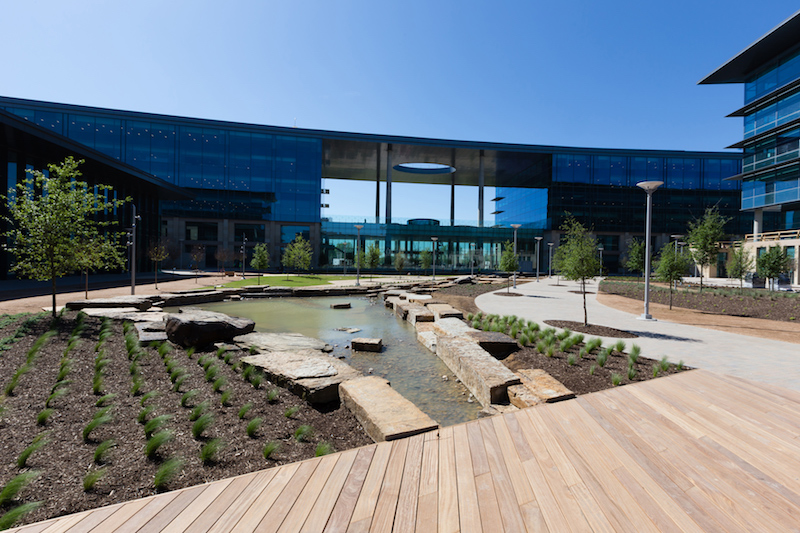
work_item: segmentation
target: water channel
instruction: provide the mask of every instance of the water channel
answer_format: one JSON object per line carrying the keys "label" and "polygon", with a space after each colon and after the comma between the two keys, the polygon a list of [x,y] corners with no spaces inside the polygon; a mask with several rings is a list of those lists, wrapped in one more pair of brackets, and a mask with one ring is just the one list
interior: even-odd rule
{"label": "water channel", "polygon": [[[321,297],[317,298],[281,298],[212,303],[198,306],[204,309],[247,318],[256,321],[256,332],[294,332],[320,339],[334,346],[333,355],[343,357],[348,364],[365,374],[377,375],[389,380],[394,389],[443,426],[447,426],[476,419],[481,406],[477,401],[468,403],[469,391],[455,380],[452,373],[440,359],[417,341],[415,327],[398,318],[378,300],[356,297]],[[385,346],[381,353],[353,351],[347,348],[350,339],[356,337],[382,338]],[[335,310],[330,308],[331,304],[349,302],[352,309]],[[359,332],[351,335],[337,328],[360,328]]]}

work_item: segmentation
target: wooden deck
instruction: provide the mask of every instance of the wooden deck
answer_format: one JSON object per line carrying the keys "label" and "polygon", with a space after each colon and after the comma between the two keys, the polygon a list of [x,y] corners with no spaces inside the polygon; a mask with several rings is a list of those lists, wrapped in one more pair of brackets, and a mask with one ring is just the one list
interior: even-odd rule
{"label": "wooden deck", "polygon": [[800,519],[800,393],[698,370],[443,429],[398,441],[383,443],[26,526],[18,531],[52,533],[162,531],[179,532],[236,531],[322,532],[421,531],[426,533],[524,531],[578,532],[713,531],[798,531]]}

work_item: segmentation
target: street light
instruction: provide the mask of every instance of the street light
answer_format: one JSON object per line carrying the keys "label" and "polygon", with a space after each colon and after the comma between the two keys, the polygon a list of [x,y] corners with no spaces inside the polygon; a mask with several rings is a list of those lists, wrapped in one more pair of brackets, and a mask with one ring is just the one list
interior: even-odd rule
{"label": "street light", "polygon": [[130,252],[131,288],[131,294],[135,295],[136,275],[136,229],[137,225],[136,221],[142,218],[136,214],[136,206],[131,203],[132,211],[132,225],[127,235],[128,239],[127,244],[130,248]]}
{"label": "street light", "polygon": [[[513,244],[514,248],[513,253],[514,251],[515,261],[517,258],[517,231],[521,224],[511,224],[511,226],[514,230],[514,239]],[[513,288],[516,289],[516,268],[513,273]]]}
{"label": "street light", "polygon": [[600,255],[600,270],[599,274],[600,278],[602,276],[603,262],[603,255],[604,247],[601,245],[597,247]]}
{"label": "street light", "polygon": [[432,269],[433,275],[433,281],[435,281],[435,273],[436,259],[437,245],[438,237],[430,237],[433,242],[433,271]]}
{"label": "street light", "polygon": [[650,273],[650,257],[651,235],[651,222],[652,200],[652,195],[659,186],[663,185],[663,181],[645,181],[636,184],[637,186],[644,190],[647,194],[646,225],[646,245],[645,268],[645,282],[644,305],[644,313],[638,318],[642,320],[653,320],[653,318],[649,313],[649,295]]}
{"label": "street light", "polygon": [[470,243],[470,276],[472,277],[474,274],[474,243]]}
{"label": "street light", "polygon": [[[243,233],[243,243],[241,248],[242,258],[242,279],[245,279],[245,272],[246,252],[246,244],[247,240],[246,238],[246,234]],[[224,266],[224,261],[223,264]]]}
{"label": "street light", "polygon": [[537,236],[535,237],[536,241],[536,270],[537,282],[539,282],[539,253],[540,243],[543,238],[542,236]]}
{"label": "street light", "polygon": [[548,245],[549,249],[549,264],[548,277],[551,278],[552,276],[552,254],[554,243],[549,241]]}
{"label": "street light", "polygon": [[[675,240],[675,251],[674,255],[676,260],[677,260],[678,254],[678,250],[680,238],[684,237],[683,236],[682,234],[673,234],[672,233],[671,238]],[[677,290],[677,281],[676,279],[673,283],[673,284],[676,290]]]}
{"label": "street light", "polygon": [[360,286],[360,230],[365,226],[361,225],[354,225],[357,230],[356,256],[357,272],[356,286]]}

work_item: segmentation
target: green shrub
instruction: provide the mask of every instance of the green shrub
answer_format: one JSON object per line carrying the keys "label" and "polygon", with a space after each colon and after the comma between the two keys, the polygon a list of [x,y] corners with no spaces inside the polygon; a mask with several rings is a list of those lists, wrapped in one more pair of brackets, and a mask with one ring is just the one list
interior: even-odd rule
{"label": "green shrub", "polygon": [[163,490],[167,485],[182,469],[185,461],[179,457],[174,457],[165,461],[158,469],[154,477],[154,487],[158,490]]}
{"label": "green shrub", "polygon": [[93,455],[93,459],[96,464],[102,464],[106,462],[106,456],[109,450],[117,446],[114,440],[108,439],[101,442],[96,448]]}
{"label": "green shrub", "polygon": [[670,363],[669,362],[666,356],[663,356],[661,360],[659,362],[660,369],[665,372],[669,370]]}
{"label": "green shrub", "polygon": [[177,379],[174,383],[172,389],[175,392],[180,392],[181,387],[185,383],[189,376],[185,374],[177,378]]}
{"label": "green shrub", "polygon": [[84,428],[82,434],[83,441],[86,443],[90,443],[90,433],[102,425],[112,421],[112,417],[109,412],[109,406],[97,412],[89,423]]}
{"label": "green shrub", "polygon": [[576,363],[577,359],[576,355],[574,354],[569,354],[567,358],[567,361],[570,366],[572,366]]}
{"label": "green shrub", "polygon": [[683,360],[680,360],[676,366],[677,370],[682,371],[684,370],[684,364]]}
{"label": "green shrub", "polygon": [[196,350],[197,349],[193,346],[191,347],[189,347],[186,352],[186,356],[190,359],[192,359]]}
{"label": "green shrub", "polygon": [[199,439],[206,430],[212,425],[214,421],[214,416],[210,413],[204,413],[195,421],[192,427],[192,434],[195,439]]}
{"label": "green shrub", "polygon": [[192,390],[185,392],[181,397],[180,403],[181,407],[190,407],[189,403],[201,392],[197,389],[192,389]]}
{"label": "green shrub", "polygon": [[91,471],[86,474],[83,479],[83,487],[85,492],[92,490],[96,484],[105,474],[107,470],[105,467],[99,469]]}
{"label": "green shrub", "polygon": [[331,454],[335,451],[332,445],[327,442],[323,441],[318,443],[315,449],[315,456],[319,457],[320,456]]}
{"label": "green shrub", "polygon": [[267,392],[266,396],[267,400],[269,403],[273,403],[277,401],[279,396],[279,389],[275,388],[273,388],[268,391]]}
{"label": "green shrub", "polygon": [[627,371],[627,376],[629,380],[629,381],[633,381],[635,378],[637,374],[636,369],[632,366],[630,366]]}
{"label": "green shrub", "polygon": [[251,384],[255,389],[259,389],[264,379],[260,374],[254,374],[250,379]]}
{"label": "green shrub", "polygon": [[56,378],[56,382],[59,382],[65,379],[69,374],[71,370],[70,364],[62,364],[60,368]]}
{"label": "green shrub", "polygon": [[264,418],[256,417],[249,422],[246,427],[246,434],[251,438],[256,438],[258,434],[261,425]]}
{"label": "green shrub", "polygon": [[170,374],[170,381],[174,384],[181,377],[186,375],[187,374],[187,370],[185,368],[181,367],[176,367]]}
{"label": "green shrub", "polygon": [[591,364],[589,371],[589,374],[593,376],[595,373],[597,367],[595,364]]}
{"label": "green shrub", "polygon": [[145,424],[148,420],[149,416],[155,408],[155,406],[149,405],[140,410],[137,416],[137,421],[141,424]]}
{"label": "green shrub", "polygon": [[170,430],[163,430],[154,434],[146,441],[145,448],[145,454],[148,459],[155,459],[159,448],[173,439],[174,435]]}
{"label": "green shrub", "polygon": [[641,355],[641,349],[638,345],[634,344],[632,344],[631,349],[628,355],[629,360],[631,360],[635,363],[639,361],[638,360]]}
{"label": "green shrub", "polygon": [[169,343],[165,341],[160,344],[157,351],[158,351],[160,357],[163,359],[166,355],[172,351],[172,347]]}
{"label": "green shrub", "polygon": [[249,411],[251,410],[253,406],[253,402],[249,402],[242,406],[238,412],[238,416],[240,419],[244,419]]}
{"label": "green shrub", "polygon": [[96,373],[93,378],[92,383],[92,388],[93,394],[97,395],[101,395],[103,393],[104,387],[103,381],[103,377],[101,373]]}
{"label": "green shrub", "polygon": [[0,516],[0,530],[9,529],[24,516],[35,510],[41,506],[42,502],[28,502],[13,508],[7,512]]}
{"label": "green shrub", "polygon": [[227,384],[227,382],[226,377],[222,376],[218,378],[213,382],[212,387],[213,391],[219,393]]}
{"label": "green shrub", "polygon": [[609,353],[607,349],[604,349],[600,351],[596,357],[596,361],[597,363],[600,367],[604,367],[607,361],[608,355]]}
{"label": "green shrub", "polygon": [[205,377],[206,381],[210,382],[214,381],[217,377],[219,371],[218,367],[214,365],[215,366],[211,366],[206,370],[205,375]]}
{"label": "green shrub", "polygon": [[550,358],[553,357],[553,356],[555,352],[555,346],[553,345],[548,345],[545,353],[546,357]]}
{"label": "green shrub", "polygon": [[253,374],[254,370],[255,370],[253,366],[249,365],[247,365],[244,369],[242,375],[243,378],[248,381]]}
{"label": "green shrub", "polygon": [[1,507],[12,501],[31,481],[39,475],[38,471],[29,470],[31,471],[24,472],[11,479],[0,491],[0,507]]}
{"label": "green shrub", "polygon": [[232,358],[232,353],[226,353],[223,358],[223,361],[230,366]]}
{"label": "green shrub", "polygon": [[148,439],[156,432],[162,429],[166,424],[173,416],[166,414],[152,418],[144,424],[145,437]]}
{"label": "green shrub", "polygon": [[653,364],[652,369],[652,377],[655,378],[658,376],[659,370],[659,365],[657,364]]}
{"label": "green shrub", "polygon": [[17,459],[17,465],[19,469],[25,468],[28,460],[32,454],[47,444],[47,439],[45,439],[43,433],[35,437],[30,445],[23,450],[20,454]]}
{"label": "green shrub", "polygon": [[269,441],[265,446],[263,450],[263,455],[265,459],[268,459],[275,453],[280,449],[280,443],[273,441]]}
{"label": "green shrub", "polygon": [[294,406],[287,408],[284,412],[284,416],[287,418],[292,418],[293,416],[299,412],[300,408],[299,406]]}
{"label": "green shrub", "polygon": [[620,340],[613,345],[612,349],[615,351],[619,353],[623,353],[627,344],[624,341]]}
{"label": "green shrub", "polygon": [[36,417],[36,421],[37,425],[42,426],[46,425],[50,417],[54,411],[54,409],[48,407],[39,412]]}

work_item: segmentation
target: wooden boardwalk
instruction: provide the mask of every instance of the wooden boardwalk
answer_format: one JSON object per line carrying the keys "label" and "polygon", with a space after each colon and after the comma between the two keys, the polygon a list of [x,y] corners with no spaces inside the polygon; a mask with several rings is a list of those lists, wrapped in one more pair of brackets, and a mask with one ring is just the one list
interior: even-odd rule
{"label": "wooden boardwalk", "polygon": [[51,533],[163,531],[178,532],[317,532],[420,531],[425,533],[525,531],[575,532],[716,531],[798,531],[800,520],[800,393],[697,370],[451,427],[439,431],[344,452],[26,526],[18,531]]}

